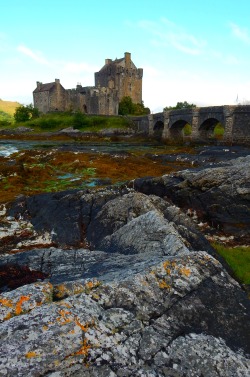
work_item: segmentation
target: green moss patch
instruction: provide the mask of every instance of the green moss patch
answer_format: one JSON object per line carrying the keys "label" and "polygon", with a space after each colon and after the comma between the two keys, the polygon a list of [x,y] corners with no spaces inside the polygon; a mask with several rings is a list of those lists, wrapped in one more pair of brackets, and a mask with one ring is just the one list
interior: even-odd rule
{"label": "green moss patch", "polygon": [[222,245],[217,243],[213,243],[213,246],[217,251],[224,259],[230,267],[234,273],[236,278],[243,284],[250,284],[250,247],[243,247],[245,246],[237,247],[226,247]]}

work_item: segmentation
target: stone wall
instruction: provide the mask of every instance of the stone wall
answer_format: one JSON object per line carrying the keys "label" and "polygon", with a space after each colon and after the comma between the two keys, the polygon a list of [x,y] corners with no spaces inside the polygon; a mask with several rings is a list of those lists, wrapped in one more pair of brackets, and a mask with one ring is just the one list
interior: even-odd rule
{"label": "stone wall", "polygon": [[245,144],[250,145],[250,108],[249,104],[244,106],[237,106],[235,110],[234,111],[234,116],[232,134],[232,139],[234,142],[238,142],[242,144]]}
{"label": "stone wall", "polygon": [[49,112],[50,111],[49,104],[49,91],[41,91],[43,92],[33,93],[34,105],[34,107],[39,109],[40,112],[45,113]]}
{"label": "stone wall", "polygon": [[117,59],[113,61],[110,59],[105,59],[105,65],[100,71],[95,73],[95,85],[96,87],[100,86],[116,90],[118,94],[118,102],[125,96],[130,96],[134,103],[142,103],[142,85],[143,69],[137,69],[131,59],[131,53],[125,53],[124,59]]}
{"label": "stone wall", "polygon": [[[136,123],[139,130],[143,129],[146,130],[149,136],[159,135],[159,129],[161,132],[161,138],[164,140],[172,140],[176,142],[178,136],[184,142],[184,136],[182,132],[183,127],[188,123],[191,125],[192,131],[189,139],[193,142],[216,142],[213,132],[216,125],[219,123],[224,127],[224,136],[218,141],[228,144],[241,144],[250,145],[250,105],[238,106],[220,106],[178,110],[162,112],[162,113],[148,115],[147,118],[143,117],[136,117]],[[160,124],[165,125],[161,129],[157,126]]]}
{"label": "stone wall", "polygon": [[51,89],[50,93],[49,102],[50,100],[49,107],[50,111],[65,111],[66,107],[66,98],[67,96],[66,91],[60,83],[58,79],[58,82],[56,79],[55,84],[55,86]]}

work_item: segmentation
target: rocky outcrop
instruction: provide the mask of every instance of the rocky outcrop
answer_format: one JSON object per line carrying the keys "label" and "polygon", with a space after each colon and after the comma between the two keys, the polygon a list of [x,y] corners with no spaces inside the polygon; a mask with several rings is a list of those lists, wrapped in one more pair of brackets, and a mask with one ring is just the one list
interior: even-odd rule
{"label": "rocky outcrop", "polygon": [[[177,231],[191,250],[212,250],[209,244],[187,215],[183,214],[177,207],[162,199],[155,196],[147,196],[130,189],[99,189],[95,192],[85,191],[70,191],[51,194],[43,194],[30,197],[20,197],[8,210],[8,215],[10,220],[28,221],[36,232],[44,235],[46,242],[63,246],[80,246],[114,252],[116,248],[130,254],[142,249],[144,241],[145,247],[150,248],[150,242],[154,242],[154,248],[158,241],[158,247],[164,244],[164,235]],[[132,240],[128,240],[128,246],[124,243],[127,238],[132,237],[132,227],[138,241],[137,249],[132,250],[135,246]],[[119,234],[123,234],[123,239],[118,243]],[[140,215],[145,218],[139,219]]]}
{"label": "rocky outcrop", "polygon": [[[0,347],[1,357],[0,375],[7,376],[92,376],[188,376],[196,375],[213,376],[247,376],[249,371],[248,348],[248,337],[249,323],[247,319],[248,302],[237,283],[228,276],[217,261],[204,252],[191,252],[178,257],[169,257],[162,262],[131,276],[103,283],[99,280],[90,280],[82,282],[82,293],[75,294],[72,290],[71,297],[58,301],[42,305],[25,306],[32,298],[32,293],[35,288],[32,284],[21,288],[19,294],[27,299],[20,314],[3,322],[0,328],[1,343]],[[6,304],[6,293],[0,299]]]}
{"label": "rocky outcrop", "polygon": [[[171,200],[166,198],[166,190],[177,197],[182,190],[188,194],[190,185],[194,187],[194,203],[199,202],[196,196],[199,191],[213,195],[213,191],[218,189],[208,182],[209,174],[203,176],[201,171],[186,171],[159,179],[135,182],[135,187],[146,190],[146,194],[125,187],[120,189],[111,188],[93,191],[70,191],[52,194],[43,194],[28,198],[21,197],[7,208],[7,215],[2,222],[6,241],[8,230],[19,232],[18,223],[23,231],[26,223],[29,228],[32,243],[28,244],[29,236],[12,250],[13,241],[2,250],[0,265],[2,271],[19,269],[34,272],[41,279],[13,290],[6,286],[0,297],[0,376],[102,377],[162,377],[166,376],[245,377],[249,375],[249,340],[250,324],[249,315],[250,303],[241,287],[228,273],[218,260],[215,252],[190,217],[173,204]],[[225,171],[230,165],[214,168],[215,177],[213,183],[226,192],[228,188]],[[249,199],[243,177],[241,182],[236,182],[239,201],[247,203]],[[44,245],[35,242],[37,236],[41,241],[46,234],[46,241]]]}
{"label": "rocky outcrop", "polygon": [[146,194],[152,194],[169,199],[180,208],[192,214],[195,213],[200,221],[207,222],[214,227],[222,230],[226,233],[231,234],[239,238],[243,236],[246,242],[250,237],[250,188],[249,184],[250,180],[250,156],[247,156],[202,169],[203,168],[185,170],[158,178],[146,179],[136,179],[134,182],[135,189]]}

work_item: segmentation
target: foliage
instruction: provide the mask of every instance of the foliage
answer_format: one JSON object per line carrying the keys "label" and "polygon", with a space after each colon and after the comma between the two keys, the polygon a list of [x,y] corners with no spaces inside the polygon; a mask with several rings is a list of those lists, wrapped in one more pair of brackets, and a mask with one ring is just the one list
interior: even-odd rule
{"label": "foliage", "polygon": [[0,110],[0,127],[6,127],[11,125],[13,121],[13,117],[9,114],[5,112]]}
{"label": "foliage", "polygon": [[192,126],[188,123],[184,126],[183,130],[184,134],[184,136],[188,136],[191,135],[192,131]]}
{"label": "foliage", "polygon": [[145,115],[150,114],[150,109],[147,107],[145,107],[143,102],[140,104],[141,103],[133,104],[133,115]]}
{"label": "foliage", "polygon": [[182,102],[177,102],[176,106],[173,107],[169,106],[170,107],[166,107],[162,110],[166,111],[182,109],[189,109],[194,108],[197,106],[194,104],[190,104],[186,101]]}
{"label": "foliage", "polygon": [[223,137],[225,129],[224,128],[221,124],[222,123],[219,123],[215,126],[214,131],[214,135],[216,138],[220,138]]}
{"label": "foliage", "polygon": [[79,111],[74,114],[72,123],[75,128],[81,128],[85,125],[86,125],[87,121],[86,123],[86,116],[81,112]]}
{"label": "foliage", "polygon": [[[28,120],[23,123],[25,126],[32,127],[35,132],[52,131],[57,131],[63,128],[73,127],[77,129],[84,129],[84,131],[95,132],[108,128],[124,128],[129,127],[129,123],[127,119],[122,117],[116,116],[110,116],[90,115],[81,113],[59,112],[54,113],[50,113],[41,115],[37,118]],[[18,125],[22,125],[21,121]]]}
{"label": "foliage", "polygon": [[131,97],[127,96],[126,96],[122,98],[119,104],[118,114],[121,115],[125,115],[132,114],[133,112],[133,103]]}
{"label": "foliage", "polygon": [[119,104],[118,114],[121,115],[141,115],[148,114],[150,113],[150,109],[146,107],[145,107],[143,101],[141,104],[139,103],[136,104],[132,102],[132,100],[130,96],[126,96],[122,98]]}
{"label": "foliage", "polygon": [[249,268],[250,264],[250,247],[226,247],[220,244],[214,243],[213,246],[217,251],[225,260],[231,268],[233,271],[235,275],[239,280],[241,283],[246,284],[250,284],[250,272]]}
{"label": "foliage", "polygon": [[28,105],[25,105],[27,106],[22,105],[16,108],[14,115],[14,118],[17,123],[21,122],[25,122],[31,119],[35,119],[39,116],[39,112],[37,108],[34,108],[32,104]]}

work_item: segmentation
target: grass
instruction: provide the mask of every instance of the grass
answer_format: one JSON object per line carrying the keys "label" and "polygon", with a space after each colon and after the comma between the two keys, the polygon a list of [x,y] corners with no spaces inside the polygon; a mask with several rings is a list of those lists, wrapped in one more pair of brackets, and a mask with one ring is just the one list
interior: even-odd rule
{"label": "grass", "polygon": [[230,267],[234,273],[236,278],[243,284],[250,285],[250,246],[244,247],[241,246],[237,247],[226,247],[222,245],[217,243],[213,243],[212,247],[213,246],[217,251],[224,259]]}
{"label": "grass", "polygon": [[215,126],[214,131],[214,135],[216,138],[220,138],[223,137],[225,129],[224,128],[221,124],[222,123],[219,123]]}
{"label": "grass", "polygon": [[110,117],[98,115],[87,115],[80,113],[73,114],[75,113],[63,112],[65,113],[57,113],[45,114],[35,119],[24,122],[15,123],[11,126],[16,127],[21,127],[19,126],[29,127],[35,131],[33,132],[40,133],[50,131],[55,132],[60,130],[64,128],[72,127],[81,131],[96,132],[100,131],[104,129],[121,128],[125,128],[129,127],[128,121],[124,117],[114,116]]}

